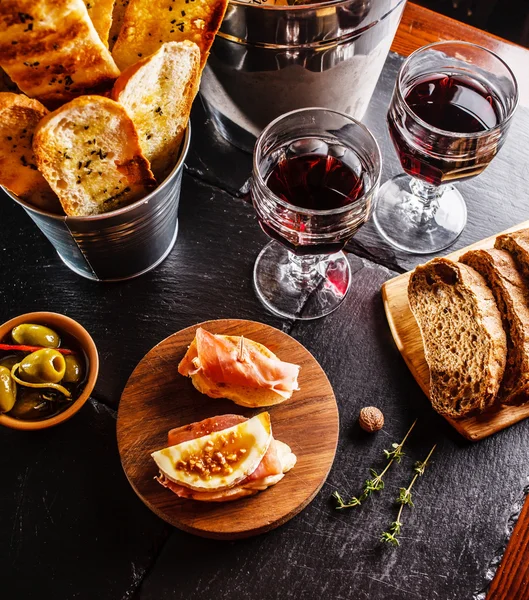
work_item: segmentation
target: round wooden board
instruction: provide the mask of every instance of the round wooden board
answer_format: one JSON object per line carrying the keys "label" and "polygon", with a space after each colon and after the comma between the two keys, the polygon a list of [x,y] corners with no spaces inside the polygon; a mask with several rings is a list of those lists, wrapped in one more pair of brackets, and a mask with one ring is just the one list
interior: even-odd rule
{"label": "round wooden board", "polygon": [[[206,322],[185,329],[172,335],[153,348],[140,362],[129,379],[120,401],[117,424],[117,436],[122,465],[132,487],[144,503],[160,517],[177,528],[205,537],[224,539],[244,538],[270,530],[284,523],[297,514],[313,499],[325,481],[334,459],[339,431],[339,417],[333,390],[324,372],[316,360],[303,346],[288,335],[270,326],[252,321],[226,319]],[[297,464],[278,484],[254,496],[227,503],[208,503],[182,499],[156,482],[157,467],[149,454],[166,446],[169,429],[217,415],[233,413],[250,417],[264,410],[270,411],[274,437],[288,444],[297,457]],[[189,379],[178,374],[177,367],[200,325],[212,333],[244,336],[265,345],[281,359],[301,366],[299,378],[300,389],[287,401],[269,408],[247,409],[224,399],[212,399],[198,392]]]}

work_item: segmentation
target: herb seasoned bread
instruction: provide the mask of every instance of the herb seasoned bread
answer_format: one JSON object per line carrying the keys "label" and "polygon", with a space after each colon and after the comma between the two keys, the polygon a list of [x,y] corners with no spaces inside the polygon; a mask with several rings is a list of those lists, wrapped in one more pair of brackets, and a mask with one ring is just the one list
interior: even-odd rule
{"label": "herb seasoned bread", "polygon": [[1,0],[0,5],[0,65],[24,93],[39,100],[45,104],[54,106],[97,87],[110,86],[120,73],[108,50],[102,42],[89,17],[83,0]]}
{"label": "herb seasoned bread", "polygon": [[108,44],[109,32],[111,27],[114,4],[115,0],[83,0],[88,12],[88,14],[103,44],[108,48]]}
{"label": "herb seasoned bread", "polygon": [[115,0],[112,16],[112,21],[109,33],[108,44],[111,51],[117,40],[119,33],[122,27],[126,9],[129,3],[129,0]]}
{"label": "herb seasoned bread", "polygon": [[137,129],[143,153],[150,162],[152,171],[160,182],[175,164],[181,143],[189,118],[193,101],[198,91],[200,80],[200,50],[194,42],[183,42],[168,42],[152,55],[143,59],[123,72],[116,82],[112,92],[112,98],[124,106]]}
{"label": "herb seasoned bread", "polygon": [[39,102],[24,95],[7,92],[0,92],[0,183],[18,196],[39,208],[52,212],[61,212],[61,207],[57,197],[37,168],[32,148],[32,140],[35,129],[40,120],[48,114],[48,110]]}
{"label": "herb seasoned bread", "polygon": [[514,232],[500,235],[496,237],[495,248],[508,251],[513,257],[518,269],[529,282],[529,229],[522,229]]}
{"label": "herb seasoned bread", "polygon": [[141,58],[153,54],[166,42],[189,40],[195,42],[200,48],[203,66],[206,62],[208,54],[227,7],[227,0],[174,0],[170,2],[152,2],[152,0],[130,0],[125,13],[122,27],[112,51],[114,59],[119,68],[123,70],[137,62]]}
{"label": "herb seasoned bread", "polygon": [[445,416],[457,419],[485,410],[495,401],[505,369],[507,352],[506,337],[502,325],[501,316],[491,291],[487,286],[482,276],[469,266],[441,258],[437,258],[424,265],[417,267],[411,276],[408,288],[409,304],[420,328],[427,362],[430,370],[430,399],[435,410]]}
{"label": "herb seasoned bread", "polygon": [[493,293],[498,307],[502,315],[504,328],[507,336],[507,363],[499,394],[499,401],[506,404],[520,403],[529,400],[529,291],[510,253],[499,249],[469,251],[459,260],[472,267],[482,275]]}
{"label": "herb seasoned bread", "polygon": [[147,194],[157,184],[147,162],[142,153],[137,133],[133,123],[123,107],[115,101],[101,96],[83,96],[72,101],[45,117],[38,125],[34,136],[33,147],[39,169],[58,196],[66,214],[72,216],[87,216],[110,211],[128,204]]}

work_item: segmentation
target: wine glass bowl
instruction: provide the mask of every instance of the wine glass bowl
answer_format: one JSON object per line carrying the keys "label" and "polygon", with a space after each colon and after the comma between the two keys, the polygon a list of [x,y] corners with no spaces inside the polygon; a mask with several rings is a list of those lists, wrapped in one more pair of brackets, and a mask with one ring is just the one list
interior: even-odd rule
{"label": "wine glass bowl", "polygon": [[503,144],[517,104],[518,94],[516,81],[509,67],[498,57],[487,49],[465,42],[440,42],[417,50],[405,62],[399,72],[387,117],[390,135],[406,175],[400,175],[387,182],[381,187],[374,221],[382,236],[394,246],[409,252],[420,254],[437,252],[453,244],[462,232],[466,223],[466,206],[462,196],[452,184],[478,175],[488,166]]}
{"label": "wine glass bowl", "polygon": [[267,245],[257,259],[254,270],[254,284],[258,296],[268,309],[277,314],[299,319],[318,318],[336,309],[343,300],[350,286],[350,269],[342,250],[345,245],[372,214],[380,177],[381,159],[376,141],[365,127],[347,115],[321,108],[308,108],[287,113],[275,120],[263,131],[256,144],[254,153],[251,196],[261,228],[274,241]]}

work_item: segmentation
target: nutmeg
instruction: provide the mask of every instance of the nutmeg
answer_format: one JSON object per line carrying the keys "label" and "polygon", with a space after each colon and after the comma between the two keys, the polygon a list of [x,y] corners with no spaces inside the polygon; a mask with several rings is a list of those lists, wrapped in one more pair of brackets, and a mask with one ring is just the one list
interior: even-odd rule
{"label": "nutmeg", "polygon": [[383,427],[384,423],[384,417],[382,412],[377,408],[373,406],[369,406],[361,409],[359,416],[359,424],[362,429],[368,432],[374,432],[379,430]]}

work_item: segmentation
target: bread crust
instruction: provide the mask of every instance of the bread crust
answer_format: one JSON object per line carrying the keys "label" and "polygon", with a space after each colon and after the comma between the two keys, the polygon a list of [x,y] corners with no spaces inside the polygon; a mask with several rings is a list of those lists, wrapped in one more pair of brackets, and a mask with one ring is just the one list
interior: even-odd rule
{"label": "bread crust", "polygon": [[43,119],[36,128],[33,145],[38,167],[59,198],[66,214],[72,216],[86,216],[108,212],[126,205],[146,195],[156,185],[156,181],[142,152],[134,125],[123,107],[113,100],[99,96],[82,96],[66,104]]}
{"label": "bread crust", "polygon": [[482,275],[493,293],[502,316],[504,326],[507,336],[507,361],[504,375],[498,396],[501,403],[510,404],[526,402],[529,398],[529,291],[510,253],[504,250],[496,249],[485,249],[466,252],[459,260],[472,267]]}
{"label": "bread crust", "polygon": [[83,0],[1,0],[0,5],[0,65],[24,93],[38,99],[50,108],[88,91],[111,85],[120,72],[91,22]]}
{"label": "bread crust", "polygon": [[143,153],[149,161],[156,178],[161,182],[176,164],[184,133],[188,123],[193,101],[198,92],[200,81],[200,50],[195,43],[187,41],[165,43],[156,53],[139,61],[124,71],[116,81],[110,96],[123,105],[136,126]]}
{"label": "bread crust", "polygon": [[42,175],[37,169],[36,162],[32,147],[32,139],[38,123],[48,114],[48,110],[39,102],[24,95],[10,92],[0,92],[0,183],[16,195],[39,208],[48,212],[61,213],[61,207],[58,199]]}
{"label": "bread crust", "polygon": [[525,279],[529,281],[529,229],[523,229],[518,231],[497,236],[495,242],[495,248],[508,251],[512,256],[519,271],[521,272]]}
{"label": "bread crust", "polygon": [[119,68],[123,70],[135,63],[138,59],[154,53],[166,42],[189,40],[196,43],[201,51],[202,67],[205,63],[212,43],[226,11],[227,0],[196,0],[192,3],[187,0],[176,0],[168,5],[163,2],[153,2],[149,0],[130,0],[125,12],[123,24],[111,53]]}
{"label": "bread crust", "polygon": [[482,276],[469,266],[443,258],[436,258],[428,263],[417,267],[410,277],[408,296],[410,307],[418,323],[430,372],[430,399],[435,410],[441,414],[456,419],[485,411],[495,402],[506,365],[507,347],[501,317],[493,295]]}

